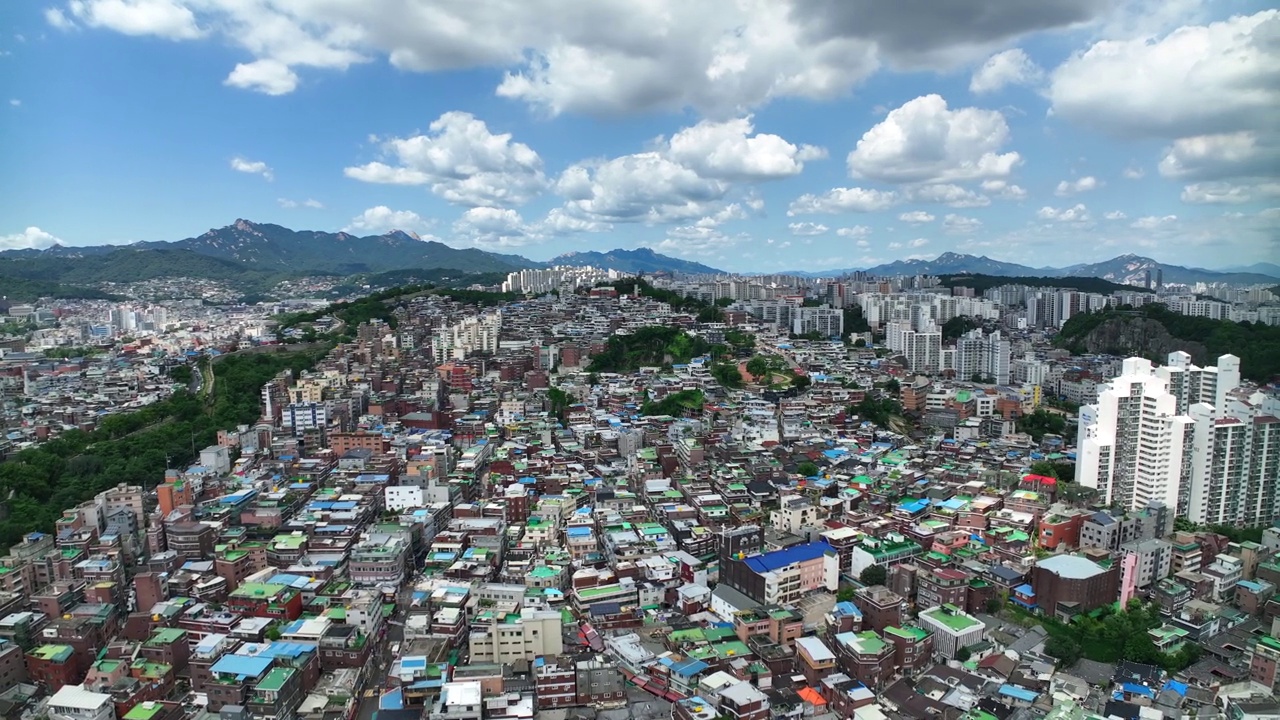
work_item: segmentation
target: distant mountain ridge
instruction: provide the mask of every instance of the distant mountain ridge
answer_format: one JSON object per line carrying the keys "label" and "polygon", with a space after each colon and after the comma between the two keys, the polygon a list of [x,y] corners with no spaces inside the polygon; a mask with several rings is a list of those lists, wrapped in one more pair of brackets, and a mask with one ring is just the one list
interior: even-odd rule
{"label": "distant mountain ridge", "polygon": [[1159,274],[1164,283],[1190,284],[1200,282],[1211,283],[1256,284],[1280,281],[1280,275],[1270,275],[1253,272],[1225,272],[1161,263],[1151,258],[1130,254],[1122,255],[1102,262],[1073,265],[1064,268],[1044,267],[1038,268],[995,260],[988,257],[946,252],[931,260],[917,259],[898,261],[867,268],[866,273],[883,276],[904,275],[959,275],[966,274],[1020,277],[1094,277],[1121,284],[1143,286],[1149,270],[1153,283]]}
{"label": "distant mountain ridge", "polygon": [[648,272],[665,272],[689,274],[727,274],[723,271],[694,261],[685,260],[656,253],[652,249],[642,247],[633,250],[617,249],[604,252],[591,251],[566,253],[556,257],[546,263],[551,266],[595,267],[635,273]]}

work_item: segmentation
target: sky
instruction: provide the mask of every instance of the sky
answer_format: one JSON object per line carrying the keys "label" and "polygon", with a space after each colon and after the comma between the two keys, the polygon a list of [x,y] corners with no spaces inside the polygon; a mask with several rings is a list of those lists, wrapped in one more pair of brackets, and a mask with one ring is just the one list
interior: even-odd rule
{"label": "sky", "polygon": [[1040,267],[1099,261],[1130,252],[1181,265],[1221,268],[1280,261],[1280,12],[1269,3],[1240,0],[950,0],[482,0],[34,0],[0,3],[0,249],[183,239],[243,218],[287,227],[375,235],[397,228],[459,247],[475,247],[545,260],[565,252],[644,247],[734,271],[824,270],[960,251]]}

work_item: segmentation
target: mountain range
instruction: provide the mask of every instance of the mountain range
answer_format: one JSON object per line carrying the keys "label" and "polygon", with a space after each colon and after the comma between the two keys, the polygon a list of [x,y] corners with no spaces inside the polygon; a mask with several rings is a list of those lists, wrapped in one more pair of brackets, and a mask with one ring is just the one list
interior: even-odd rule
{"label": "mountain range", "polygon": [[[566,253],[544,263],[515,255],[494,253],[472,248],[460,249],[398,230],[372,236],[357,236],[346,232],[296,231],[285,227],[240,219],[228,226],[212,229],[201,235],[172,242],[143,242],[122,246],[69,247],[58,245],[42,250],[26,249],[0,252],[0,280],[59,294],[106,282],[120,283],[181,276],[222,280],[259,289],[289,277],[322,274],[344,276],[376,274],[409,269],[455,270],[466,273],[506,273],[516,269],[562,265],[601,267],[640,273],[724,274],[719,270],[701,263],[662,255],[646,248]],[[877,275],[979,275],[1013,277],[1094,277],[1121,284],[1144,285],[1148,271],[1154,278],[1159,270],[1165,283],[1219,282],[1245,284],[1280,282],[1280,267],[1266,262],[1218,271],[1164,264],[1147,257],[1124,255],[1098,263],[1036,268],[986,257],[947,252],[933,259],[902,260],[861,270]],[[816,277],[840,276],[854,269],[794,273]]]}
{"label": "mountain range", "polygon": [[1034,267],[996,260],[988,257],[946,252],[931,260],[918,259],[899,261],[867,268],[865,272],[883,276],[925,274],[936,275],[976,274],[1018,277],[1089,277],[1105,279],[1119,284],[1144,285],[1149,271],[1154,282],[1158,271],[1164,283],[1192,284],[1197,282],[1243,284],[1273,283],[1280,280],[1280,268],[1266,263],[1261,263],[1234,271],[1217,271],[1166,264],[1147,257],[1128,254],[1100,262],[1073,265],[1065,267]]}
{"label": "mountain range", "polygon": [[659,254],[648,248],[639,248],[632,250],[617,249],[605,252],[571,252],[556,257],[546,263],[551,266],[563,266],[609,268],[624,272],[642,273],[657,272],[668,272],[688,274],[725,274],[724,271],[696,262],[671,257]]}

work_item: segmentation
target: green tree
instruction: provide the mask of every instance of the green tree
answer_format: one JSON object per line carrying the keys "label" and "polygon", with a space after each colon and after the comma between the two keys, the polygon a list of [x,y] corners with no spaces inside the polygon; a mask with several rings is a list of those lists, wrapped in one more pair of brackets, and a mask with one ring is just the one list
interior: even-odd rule
{"label": "green tree", "polygon": [[1056,479],[1060,479],[1058,466],[1054,463],[1047,461],[1038,461],[1033,463],[1030,469],[1031,474],[1048,477]]}
{"label": "green tree", "polygon": [[810,461],[806,461],[799,464],[796,471],[803,477],[812,477],[817,475],[820,469],[816,464]]}
{"label": "green tree", "polygon": [[756,355],[749,360],[746,365],[746,369],[754,378],[759,379],[766,375],[769,371],[770,366],[768,361],[764,356]]}
{"label": "green tree", "polygon": [[271,624],[264,633],[265,638],[272,641],[276,641],[281,638],[282,634],[279,628],[276,624]]}
{"label": "green tree", "polygon": [[840,586],[837,595],[837,602],[847,602],[852,601],[855,597],[855,589],[853,586],[845,584]]}
{"label": "green tree", "polygon": [[884,386],[885,391],[890,394],[895,396],[899,395],[901,389],[899,380],[896,378],[891,378]]}
{"label": "green tree", "polygon": [[792,376],[791,381],[792,387],[798,390],[803,391],[809,388],[811,384],[811,379],[806,375],[796,373]]}
{"label": "green tree", "polygon": [[957,649],[955,656],[955,660],[962,663],[970,659],[971,655],[971,652],[968,646],[964,646]]}
{"label": "green tree", "polygon": [[1044,649],[1046,654],[1057,659],[1059,667],[1069,667],[1078,661],[1082,655],[1081,644],[1071,637],[1066,635],[1057,634],[1049,636]]}
{"label": "green tree", "polygon": [[887,571],[882,565],[872,565],[863,569],[859,576],[859,581],[868,586],[884,585],[887,580]]}
{"label": "green tree", "polygon": [[854,341],[853,346],[856,348],[866,348],[866,340],[860,337]]}
{"label": "green tree", "polygon": [[1033,412],[1018,419],[1016,424],[1018,431],[1030,435],[1035,442],[1039,442],[1047,434],[1062,435],[1066,428],[1066,418],[1060,414],[1038,408]]}

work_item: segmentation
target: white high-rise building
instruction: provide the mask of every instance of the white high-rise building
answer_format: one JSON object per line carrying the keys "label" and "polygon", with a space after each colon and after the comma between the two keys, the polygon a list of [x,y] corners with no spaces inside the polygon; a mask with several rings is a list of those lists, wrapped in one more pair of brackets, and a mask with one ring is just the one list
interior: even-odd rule
{"label": "white high-rise building", "polygon": [[1178,413],[1178,400],[1169,390],[1168,380],[1159,376],[1149,360],[1132,358],[1124,360],[1122,374],[1110,382],[1099,393],[1098,403],[1080,408],[1076,483],[1097,489],[1102,500],[1129,509],[1141,509],[1155,499],[1171,507],[1177,507],[1180,494],[1190,487],[1191,478],[1190,455],[1192,443],[1191,418]]}
{"label": "white high-rise building", "polygon": [[1122,374],[1103,387],[1097,403],[1081,408],[1076,481],[1098,489],[1104,500],[1137,509],[1151,499],[1160,499],[1193,522],[1247,526],[1269,525],[1280,516],[1280,400],[1259,392],[1250,394],[1240,387],[1240,360],[1235,355],[1220,356],[1216,366],[1196,367],[1185,352],[1170,353],[1167,366],[1153,368],[1148,361],[1132,358],[1124,361]]}
{"label": "white high-rise building", "polygon": [[998,330],[986,335],[981,329],[976,329],[964,335],[957,343],[954,364],[957,378],[967,380],[976,375],[986,378],[992,378],[996,383],[1006,384],[1010,383],[1011,349],[1009,341],[1003,340]]}

